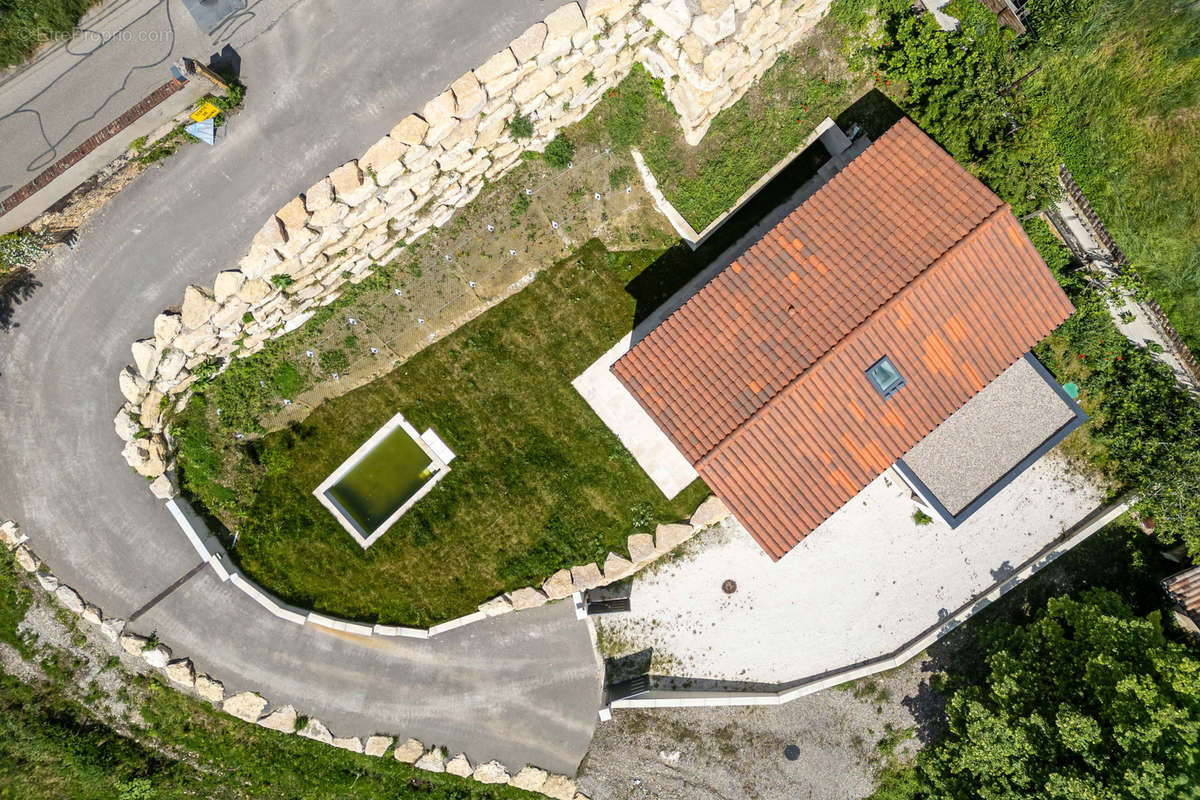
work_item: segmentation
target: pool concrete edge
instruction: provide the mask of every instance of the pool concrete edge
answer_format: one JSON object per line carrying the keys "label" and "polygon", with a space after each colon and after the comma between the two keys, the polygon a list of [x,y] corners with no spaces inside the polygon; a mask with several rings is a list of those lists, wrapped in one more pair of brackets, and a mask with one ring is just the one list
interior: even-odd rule
{"label": "pool concrete edge", "polygon": [[[313,491],[313,494],[365,551],[419,500],[447,475],[450,470],[448,459],[444,459],[406,419],[398,412],[345,460]],[[334,498],[329,495],[328,490],[337,483],[397,428],[402,428],[430,460],[434,473],[426,482],[381,524],[368,534],[349,515]],[[442,445],[453,459],[453,454],[443,441]],[[426,433],[436,437],[431,428]]]}

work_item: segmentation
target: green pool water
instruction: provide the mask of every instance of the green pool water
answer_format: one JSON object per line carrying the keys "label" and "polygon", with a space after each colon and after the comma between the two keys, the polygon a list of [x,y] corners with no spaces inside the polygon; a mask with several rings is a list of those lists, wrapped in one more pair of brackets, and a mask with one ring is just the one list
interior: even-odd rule
{"label": "green pool water", "polygon": [[431,460],[402,427],[397,427],[380,442],[336,483],[326,492],[360,528],[364,534],[370,534],[417,492],[432,477]]}

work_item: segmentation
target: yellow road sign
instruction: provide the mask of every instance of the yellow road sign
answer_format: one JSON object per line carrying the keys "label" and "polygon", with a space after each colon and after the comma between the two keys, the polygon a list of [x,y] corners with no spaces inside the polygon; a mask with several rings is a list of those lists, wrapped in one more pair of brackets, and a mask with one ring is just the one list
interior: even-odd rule
{"label": "yellow road sign", "polygon": [[191,113],[190,118],[196,122],[201,122],[212,118],[216,116],[220,113],[220,108],[209,101],[204,101]]}

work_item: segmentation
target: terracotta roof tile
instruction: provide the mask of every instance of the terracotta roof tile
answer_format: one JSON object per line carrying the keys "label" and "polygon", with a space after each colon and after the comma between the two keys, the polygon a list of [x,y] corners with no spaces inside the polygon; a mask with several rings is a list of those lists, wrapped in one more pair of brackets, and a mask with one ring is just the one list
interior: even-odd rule
{"label": "terracotta roof tile", "polygon": [[[648,335],[612,367],[618,377],[772,557],[781,556],[1074,311],[1007,207],[908,120],[902,120]],[[906,379],[905,386],[885,401],[867,380],[865,370],[886,354]]]}

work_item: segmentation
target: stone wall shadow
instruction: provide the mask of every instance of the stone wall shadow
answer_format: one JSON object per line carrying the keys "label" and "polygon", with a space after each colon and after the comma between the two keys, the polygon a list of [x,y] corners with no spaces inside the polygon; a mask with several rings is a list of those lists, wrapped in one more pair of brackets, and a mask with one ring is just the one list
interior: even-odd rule
{"label": "stone wall shadow", "polygon": [[0,277],[0,332],[9,333],[20,325],[15,319],[17,307],[31,298],[35,291],[43,285],[29,269],[23,267],[14,270],[6,276]]}

